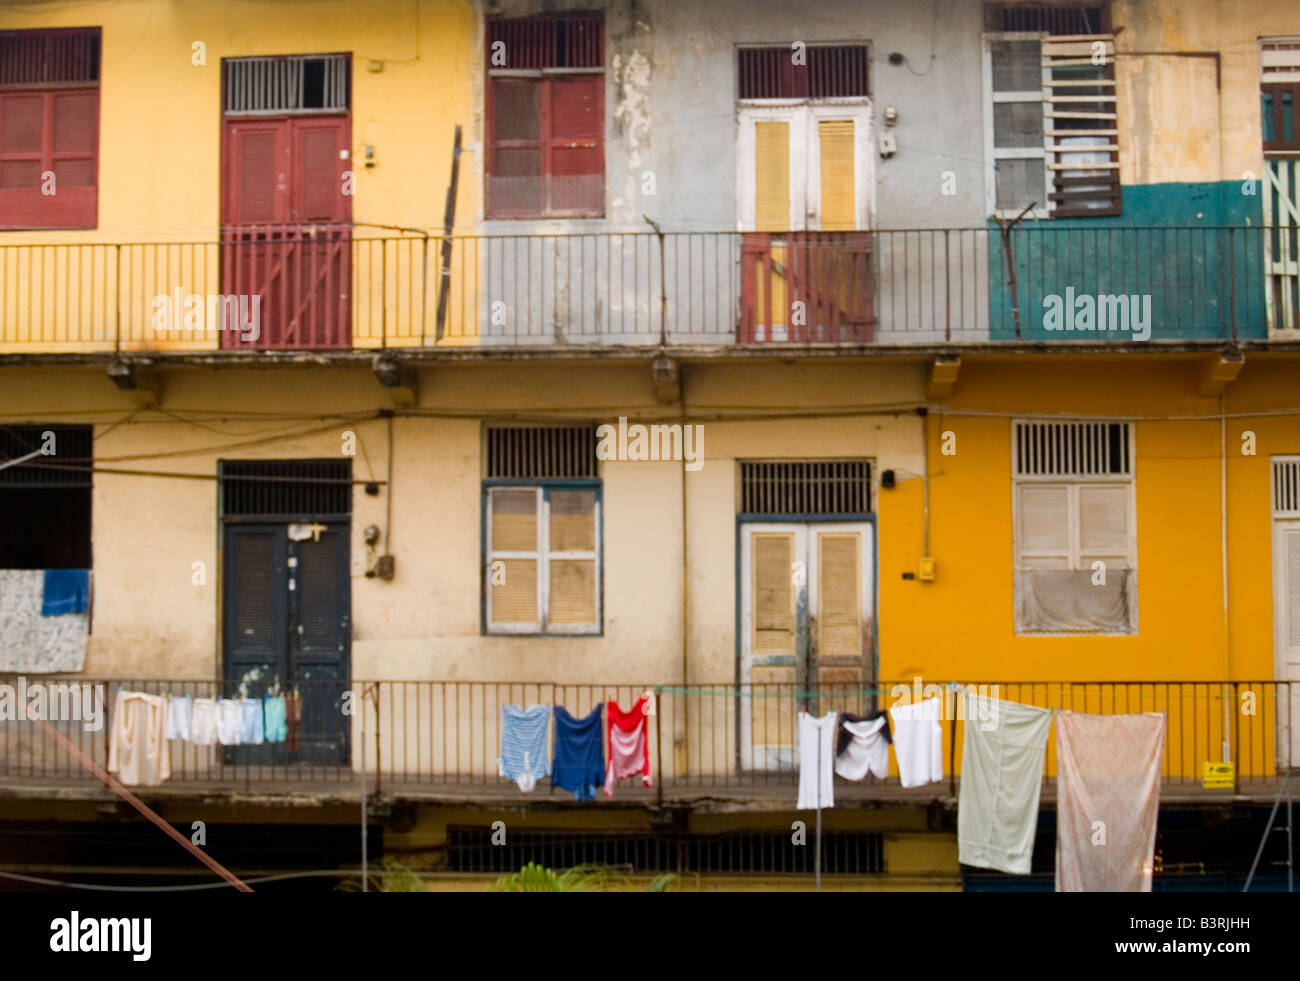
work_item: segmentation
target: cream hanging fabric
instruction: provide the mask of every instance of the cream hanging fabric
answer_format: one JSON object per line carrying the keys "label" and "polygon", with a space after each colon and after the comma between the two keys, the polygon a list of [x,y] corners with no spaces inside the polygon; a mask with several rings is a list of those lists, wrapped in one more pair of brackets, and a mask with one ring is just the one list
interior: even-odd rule
{"label": "cream hanging fabric", "polygon": [[1050,710],[968,694],[958,808],[959,861],[963,864],[1021,875],[1029,874],[1037,822],[1044,761],[1052,717]]}
{"label": "cream hanging fabric", "polygon": [[1163,713],[1099,715],[1060,711],[1057,717],[1058,794],[1058,819],[1056,891],[1150,892],[1167,719]]}
{"label": "cream hanging fabric", "polygon": [[124,785],[156,786],[170,777],[169,745],[166,738],[167,699],[163,696],[119,690],[115,699],[109,739],[109,773],[115,773]]}

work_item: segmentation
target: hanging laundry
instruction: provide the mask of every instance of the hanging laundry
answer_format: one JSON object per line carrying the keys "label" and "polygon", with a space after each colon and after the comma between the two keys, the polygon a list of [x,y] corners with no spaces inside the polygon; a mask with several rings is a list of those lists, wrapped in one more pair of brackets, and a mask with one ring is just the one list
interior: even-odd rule
{"label": "hanging laundry", "polygon": [[1029,874],[1036,830],[1044,761],[1052,716],[1049,710],[967,693],[966,698],[962,769],[958,803],[959,862],[968,865],[1022,875]]}
{"label": "hanging laundry", "polygon": [[125,785],[157,786],[170,777],[170,755],[165,733],[168,701],[162,696],[119,689],[115,699],[110,731],[108,771],[118,775],[118,779]]}
{"label": "hanging laundry", "polygon": [[83,569],[44,569],[41,615],[45,617],[87,612],[89,607],[89,570]]}
{"label": "hanging laundry", "polygon": [[501,710],[501,752],[498,758],[498,771],[500,776],[515,781],[521,792],[528,793],[534,789],[537,780],[550,774],[547,746],[551,709],[545,705],[533,705],[526,709],[516,705],[502,705]]}
{"label": "hanging laundry", "polygon": [[286,722],[287,726],[286,743],[286,749],[290,751],[298,751],[300,747],[300,741],[302,710],[302,700],[299,692],[295,691],[286,698]]}
{"label": "hanging laundry", "polygon": [[555,725],[554,756],[552,771],[552,786],[572,791],[576,799],[582,801],[592,800],[604,777],[604,766],[601,725],[602,706],[598,706],[584,718],[576,719],[560,706],[554,708]]}
{"label": "hanging laundry", "polygon": [[887,716],[881,711],[874,720],[858,719],[841,713],[839,721],[835,772],[848,780],[861,780],[869,773],[879,779],[887,778],[889,770],[889,733]]}
{"label": "hanging laundry", "polygon": [[190,729],[190,740],[197,745],[214,745],[217,741],[217,709],[216,700],[209,698],[194,698],[190,707],[191,718]]}
{"label": "hanging laundry", "polygon": [[288,732],[285,697],[266,695],[264,699],[263,711],[264,717],[265,741],[269,743],[280,743],[286,740]]}
{"label": "hanging laundry", "polygon": [[889,716],[887,710],[882,709],[869,713],[864,716],[841,712],[839,716],[840,727],[837,732],[836,749],[837,758],[843,754],[850,744],[853,738],[853,733],[844,727],[845,722],[857,723],[870,722],[883,718],[885,722],[882,731],[883,738],[886,744],[893,744],[892,735],[888,720]]}
{"label": "hanging laundry", "polygon": [[256,745],[264,743],[264,724],[261,699],[249,699],[241,698],[239,702],[240,714],[240,732],[239,743],[245,745]]}
{"label": "hanging laundry", "polygon": [[800,711],[798,723],[798,741],[799,777],[797,809],[833,808],[833,770],[835,758],[834,750],[836,731],[836,713],[832,712],[817,718],[805,711]]}
{"label": "hanging laundry", "polygon": [[902,787],[909,788],[943,780],[942,728],[939,721],[941,698],[929,698],[918,702],[894,705],[889,711],[895,753]]}
{"label": "hanging laundry", "polygon": [[645,787],[651,786],[651,771],[647,733],[648,729],[648,718],[646,710],[650,700],[649,695],[642,695],[627,712],[622,711],[615,700],[607,702],[606,712],[609,748],[609,757],[606,770],[604,792],[607,797],[612,797],[615,781],[640,774]]}
{"label": "hanging laundry", "polygon": [[239,702],[232,698],[222,698],[217,701],[216,711],[217,737],[219,743],[227,746],[240,744],[242,717]]}
{"label": "hanging laundry", "polygon": [[174,695],[169,698],[167,707],[166,738],[172,739],[191,740],[191,696],[178,696]]}
{"label": "hanging laundry", "polygon": [[[1058,773],[1056,885],[1057,892],[1151,892],[1160,785],[1166,734],[1166,716],[1162,713],[1099,715],[1060,711],[1056,717]],[[1096,840],[1098,829],[1105,840]]]}

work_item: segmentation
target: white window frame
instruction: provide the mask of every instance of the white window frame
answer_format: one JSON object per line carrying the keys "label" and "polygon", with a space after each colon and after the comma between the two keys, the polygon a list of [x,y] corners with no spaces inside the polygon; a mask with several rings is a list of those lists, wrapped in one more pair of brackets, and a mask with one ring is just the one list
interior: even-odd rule
{"label": "white window frame", "polygon": [[[536,482],[490,484],[486,487],[484,531],[485,535],[484,616],[486,633],[526,635],[600,635],[603,629],[603,571],[601,511],[602,496],[599,484],[594,481],[572,482],[540,480]],[[554,625],[549,622],[549,594],[550,564],[552,560],[590,560],[594,562],[594,621],[590,624],[569,623]],[[494,623],[492,612],[492,566],[495,561],[513,559],[536,560],[538,620],[528,623]],[[595,497],[593,515],[595,550],[567,551],[551,551],[549,541],[550,509],[549,492],[553,490],[593,491]],[[535,550],[493,550],[493,498],[497,492],[517,492],[531,489],[536,494],[537,546]]]}
{"label": "white window frame", "polygon": [[820,166],[820,141],[817,137],[819,121],[848,119],[854,123],[854,142],[855,214],[857,231],[871,228],[874,203],[872,104],[870,98],[857,97],[820,100],[742,100],[737,103],[737,138],[736,173],[738,232],[756,232],[756,122],[783,121],[789,124],[790,198],[789,227],[783,231],[817,230],[821,223]]}
{"label": "white window frame", "polygon": [[1058,422],[1127,423],[1129,473],[1125,475],[1115,474],[1022,475],[1017,472],[1016,455],[1017,451],[1016,424],[1047,421],[1039,419],[1012,419],[1009,428],[1012,476],[1013,577],[1020,574],[1025,556],[1021,532],[1021,488],[1027,486],[1054,486],[1068,488],[1068,560],[1071,571],[1090,571],[1082,568],[1082,551],[1080,537],[1081,513],[1079,503],[1079,489],[1088,486],[1119,486],[1127,488],[1127,567],[1131,572],[1132,593],[1129,598],[1130,625],[1128,630],[1116,632],[1103,630],[1060,632],[1036,631],[1021,631],[1013,609],[1013,625],[1017,636],[1047,637],[1056,636],[1130,636],[1139,633],[1137,591],[1138,569],[1138,541],[1136,519],[1137,460],[1135,451],[1136,427],[1132,420],[1118,418],[1062,419]]}
{"label": "white window frame", "polygon": [[[997,162],[1001,159],[1042,159],[1044,176],[1042,199],[1039,206],[1028,212],[1027,216],[1041,219],[1050,218],[1049,139],[1042,84],[1038,89],[1009,92],[994,92],[992,77],[992,47],[994,43],[1009,41],[1038,41],[1040,46],[1049,35],[1039,32],[992,32],[983,34],[982,47],[982,74],[984,114],[984,141],[986,165],[985,180],[986,203],[989,214],[1004,218],[1016,218],[1020,212],[997,208]],[[1043,145],[1039,147],[996,148],[994,142],[994,105],[1000,103],[1027,103],[1038,102],[1043,119]]]}

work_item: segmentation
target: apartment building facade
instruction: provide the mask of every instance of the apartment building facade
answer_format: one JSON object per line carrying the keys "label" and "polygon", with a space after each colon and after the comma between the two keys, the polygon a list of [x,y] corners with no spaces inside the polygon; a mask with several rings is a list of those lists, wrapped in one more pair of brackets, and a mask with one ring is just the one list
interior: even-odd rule
{"label": "apartment building facade", "polygon": [[[1300,755],[1292,717],[1300,706],[1300,134],[1300,18],[1282,2],[1246,3],[1226,22],[1214,2],[781,4],[337,2],[302,5],[170,5],[91,2],[0,11],[0,460],[0,545],[11,598],[24,572],[91,569],[90,609],[56,634],[17,614],[3,673],[199,695],[302,691],[303,740],[295,750],[174,746],[172,780],[140,793],[171,821],[355,828],[363,796],[378,848],[462,886],[520,860],[602,859],[708,886],[807,881],[809,852],[791,849],[797,712],[887,706],[900,685],[999,684],[1003,697],[1048,707],[1169,713],[1162,839],[1169,885],[1235,881],[1283,774]],[[855,888],[996,888],[1002,880],[962,876],[953,830],[962,723],[945,719],[945,781],[921,790],[841,781],[826,821],[826,883]],[[497,774],[501,704],[561,704],[577,713],[653,691],[652,788],[619,787],[612,802],[576,803],[543,787],[527,796]],[[3,819],[95,825],[114,797],[29,722],[0,732]],[[1231,787],[1202,787],[1205,763],[1233,763]],[[83,750],[103,762],[105,737],[69,726]],[[1217,880],[1175,874],[1211,851]],[[1049,792],[1041,816],[1047,873],[1054,816]],[[489,844],[499,819],[516,845]]]}

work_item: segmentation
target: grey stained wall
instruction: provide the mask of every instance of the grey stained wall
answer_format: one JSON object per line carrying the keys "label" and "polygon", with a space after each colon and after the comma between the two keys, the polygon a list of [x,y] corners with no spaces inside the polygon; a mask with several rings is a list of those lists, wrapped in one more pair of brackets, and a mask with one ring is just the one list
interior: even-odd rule
{"label": "grey stained wall", "polygon": [[[606,23],[606,219],[602,222],[547,222],[546,228],[645,228],[640,215],[649,214],[667,231],[724,231],[736,229],[736,47],[741,44],[870,43],[873,125],[878,135],[884,106],[894,105],[899,114],[897,155],[886,161],[873,152],[876,228],[969,227],[984,221],[980,0],[808,0],[613,0],[605,5],[577,0],[544,4],[531,0],[485,0],[483,14],[509,16],[604,7]],[[956,175],[956,194],[947,197],[940,192],[945,170]],[[643,174],[654,173],[655,196],[642,195]],[[908,61],[897,66],[888,63],[890,52],[901,52]],[[503,229],[525,231],[520,222],[502,222]]]}

